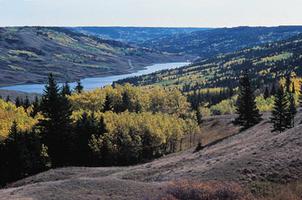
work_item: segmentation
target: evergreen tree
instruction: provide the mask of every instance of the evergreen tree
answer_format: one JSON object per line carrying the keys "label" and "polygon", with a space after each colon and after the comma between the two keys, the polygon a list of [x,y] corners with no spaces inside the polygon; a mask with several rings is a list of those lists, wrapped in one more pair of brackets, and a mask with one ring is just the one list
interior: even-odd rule
{"label": "evergreen tree", "polygon": [[62,95],[67,95],[68,96],[72,94],[70,93],[72,93],[68,82],[66,82],[62,87],[62,93],[61,91]]}
{"label": "evergreen tree", "polygon": [[272,124],[273,122],[273,128],[272,132],[276,132],[277,131],[281,133],[282,132],[288,128],[289,128],[288,123],[288,100],[287,96],[284,92],[284,90],[281,85],[275,96],[275,101],[272,113],[271,122]]}
{"label": "evergreen tree", "polygon": [[8,94],[5,101],[8,102],[12,101],[10,100],[10,96]]}
{"label": "evergreen tree", "polygon": [[83,86],[81,85],[81,81],[77,81],[77,86],[75,87],[75,91],[78,93],[82,93],[83,89]]}
{"label": "evergreen tree", "polygon": [[34,102],[32,104],[33,108],[30,114],[32,116],[30,117],[35,117],[40,110],[40,102],[38,97],[36,95]]}
{"label": "evergreen tree", "polygon": [[242,129],[246,129],[258,123],[262,120],[261,115],[256,105],[255,99],[254,92],[251,85],[249,76],[248,75],[246,71],[243,76],[240,80],[239,94],[237,102],[237,112],[238,116],[235,120],[235,124],[241,125]]}
{"label": "evergreen tree", "polygon": [[47,158],[47,154],[43,154],[43,147],[39,135],[34,132],[21,132],[17,127],[17,123],[13,121],[13,124],[11,128],[8,136],[1,145],[1,161],[0,165],[1,170],[0,179],[0,184],[4,184],[8,182],[15,181],[19,179],[42,171],[46,169]]}
{"label": "evergreen tree", "polygon": [[26,109],[30,107],[30,102],[28,97],[27,95],[23,103],[23,107]]}
{"label": "evergreen tree", "polygon": [[271,90],[270,95],[275,96],[276,95],[276,91],[275,82],[272,86]]}
{"label": "evergreen tree", "polygon": [[108,111],[112,111],[113,109],[113,99],[112,98],[108,93],[105,98],[104,107],[104,111],[103,109],[104,112]]}
{"label": "evergreen tree", "polygon": [[15,102],[16,107],[20,107],[21,105],[20,97],[16,97]]}
{"label": "evergreen tree", "polygon": [[98,131],[97,123],[95,118],[93,114],[90,116],[85,112],[84,112],[79,120],[77,120],[75,129],[76,139],[75,143],[76,145],[75,152],[76,160],[75,158],[76,163],[75,164],[77,165],[88,166],[92,165],[91,153],[89,145],[89,139],[90,141],[92,135],[97,133]]}
{"label": "evergreen tree", "polygon": [[265,87],[264,95],[264,99],[266,99],[270,97],[270,95],[268,87]]}
{"label": "evergreen tree", "polygon": [[44,93],[42,97],[41,105],[40,106],[41,112],[44,117],[40,122],[39,125],[43,134],[43,139],[48,148],[52,163],[55,167],[67,165],[70,163],[71,146],[72,142],[71,131],[71,121],[70,117],[72,113],[71,106],[67,98],[63,95],[59,93],[60,89],[54,79],[52,74],[50,74],[48,79],[48,83],[45,87]]}

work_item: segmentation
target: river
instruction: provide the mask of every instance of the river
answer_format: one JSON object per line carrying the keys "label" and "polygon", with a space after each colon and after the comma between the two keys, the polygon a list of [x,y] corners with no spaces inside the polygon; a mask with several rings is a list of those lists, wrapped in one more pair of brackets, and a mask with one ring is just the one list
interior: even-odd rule
{"label": "river", "polygon": [[[186,62],[176,62],[174,63],[170,63],[156,64],[145,67],[145,69],[137,71],[138,72],[127,74],[119,75],[115,75],[103,77],[87,78],[81,80],[82,85],[83,85],[85,90],[90,90],[102,87],[108,85],[110,85],[115,81],[126,78],[143,75],[152,73],[158,71],[168,69],[176,68],[190,64]],[[23,85],[16,85],[4,87],[1,87],[0,89],[18,91],[32,93],[42,93],[44,89],[45,85],[46,84],[25,84]],[[76,84],[75,82],[71,83],[70,84],[71,88],[74,88]]]}

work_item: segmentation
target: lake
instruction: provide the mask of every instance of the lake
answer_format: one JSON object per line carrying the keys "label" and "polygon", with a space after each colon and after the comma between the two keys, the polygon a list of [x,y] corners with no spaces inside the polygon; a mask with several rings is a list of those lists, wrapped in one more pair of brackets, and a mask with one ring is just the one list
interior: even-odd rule
{"label": "lake", "polygon": [[[156,64],[144,67],[146,68],[130,74],[115,75],[103,77],[87,78],[81,80],[82,85],[83,85],[85,90],[90,90],[98,88],[105,86],[110,85],[115,81],[126,78],[143,75],[152,73],[158,71],[168,69],[176,68],[190,64],[191,63],[185,62],[177,62],[173,63],[170,63]],[[0,89],[18,91],[32,93],[42,93],[44,88],[45,84],[26,84],[22,85],[16,85],[12,86],[2,87]],[[74,83],[70,83],[71,88],[73,88],[76,86],[76,82],[72,82]]]}

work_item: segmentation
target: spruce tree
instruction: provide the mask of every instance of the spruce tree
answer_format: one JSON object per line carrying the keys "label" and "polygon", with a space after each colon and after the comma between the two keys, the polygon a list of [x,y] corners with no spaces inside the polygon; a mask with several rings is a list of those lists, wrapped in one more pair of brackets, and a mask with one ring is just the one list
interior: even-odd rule
{"label": "spruce tree", "polygon": [[62,95],[66,96],[64,95],[68,95],[67,96],[71,95],[71,93],[72,93],[68,82],[66,82],[62,87],[62,93],[61,91]]}
{"label": "spruce tree", "polygon": [[251,85],[249,76],[247,72],[246,71],[240,80],[240,82],[239,93],[237,103],[237,112],[238,116],[235,120],[235,124],[242,126],[242,130],[253,126],[260,122],[262,120],[261,115],[259,112],[258,108],[257,108],[255,99],[254,92]]}
{"label": "spruce tree", "polygon": [[276,95],[276,91],[275,82],[272,86],[271,90],[270,95],[275,96]]}
{"label": "spruce tree", "polygon": [[80,93],[78,94],[82,93],[83,89],[83,86],[81,85],[81,81],[77,81],[77,86],[75,88],[76,93]]}
{"label": "spruce tree", "polygon": [[40,110],[40,101],[38,97],[36,95],[34,102],[32,104],[32,109],[31,114],[30,112],[31,117],[35,117]]}
{"label": "spruce tree", "polygon": [[23,107],[26,109],[30,107],[30,102],[28,97],[27,95],[23,103]]}
{"label": "spruce tree", "polygon": [[264,99],[266,99],[270,97],[270,95],[268,87],[265,87],[264,95]]}
{"label": "spruce tree", "polygon": [[282,132],[288,128],[289,128],[288,125],[288,100],[287,96],[284,92],[284,90],[281,85],[275,96],[275,100],[274,105],[272,112],[271,123],[273,123],[273,128],[272,132],[277,132],[277,131],[281,133]]}
{"label": "spruce tree", "polygon": [[64,95],[60,94],[60,90],[51,73],[48,79],[48,83],[45,87],[44,93],[42,97],[41,105],[40,106],[41,112],[44,117],[39,123],[43,136],[44,143],[47,145],[53,166],[57,167],[59,166],[68,165],[71,157],[70,154],[71,153],[70,148],[72,141],[70,131],[71,133],[71,121],[70,117],[72,113],[71,107],[69,101]]}
{"label": "spruce tree", "polygon": [[16,97],[15,102],[16,107],[20,107],[21,106],[21,102],[19,97]]}

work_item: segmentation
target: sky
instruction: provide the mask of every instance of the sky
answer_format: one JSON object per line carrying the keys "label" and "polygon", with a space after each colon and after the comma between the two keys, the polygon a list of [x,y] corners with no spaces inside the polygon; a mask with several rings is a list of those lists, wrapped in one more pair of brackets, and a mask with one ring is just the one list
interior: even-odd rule
{"label": "sky", "polygon": [[53,26],[137,26],[160,27],[223,27],[246,26],[265,26],[288,25],[302,25],[302,0],[0,0],[0,26],[22,26],[26,25]]}

